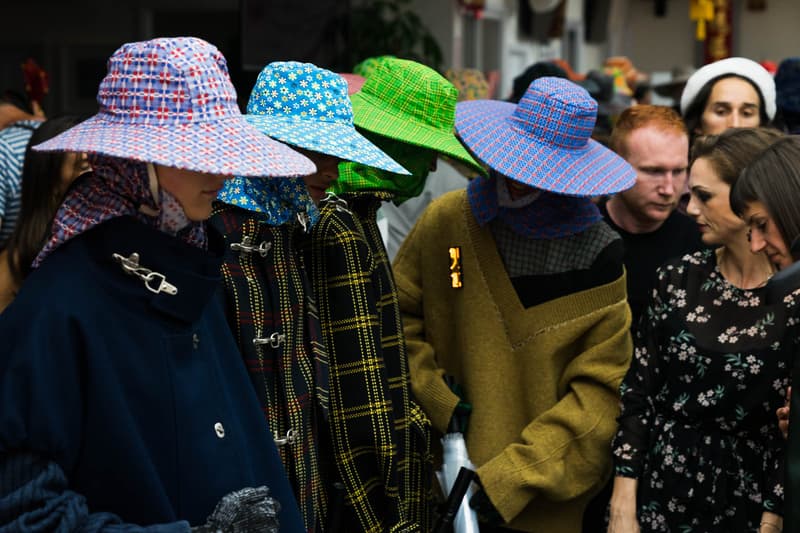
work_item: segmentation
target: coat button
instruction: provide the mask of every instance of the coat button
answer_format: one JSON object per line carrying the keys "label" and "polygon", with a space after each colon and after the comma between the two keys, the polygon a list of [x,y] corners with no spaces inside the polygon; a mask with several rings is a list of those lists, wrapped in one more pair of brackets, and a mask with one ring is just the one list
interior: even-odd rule
{"label": "coat button", "polygon": [[225,431],[223,426],[222,423],[218,422],[214,425],[214,429],[218,438],[222,439],[225,435]]}

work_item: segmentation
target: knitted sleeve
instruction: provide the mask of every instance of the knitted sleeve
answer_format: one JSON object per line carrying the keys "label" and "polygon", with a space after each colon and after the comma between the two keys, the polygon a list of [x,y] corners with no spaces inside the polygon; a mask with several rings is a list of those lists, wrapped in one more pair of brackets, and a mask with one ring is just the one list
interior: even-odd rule
{"label": "knitted sleeve", "polygon": [[418,402],[430,419],[434,428],[443,433],[459,400],[446,384],[443,378],[446,370],[439,366],[433,346],[426,341],[422,281],[422,256],[427,224],[430,223],[430,207],[422,216],[403,243],[394,262],[393,267],[402,317],[411,377],[412,390]]}
{"label": "knitted sleeve", "polygon": [[32,533],[56,531],[69,531],[75,533],[190,533],[189,523],[183,521],[145,527],[124,523],[116,515],[101,512],[91,513],[84,498],[71,490],[63,470],[55,463],[28,452],[16,452],[0,454],[0,531],[24,531]]}
{"label": "knitted sleeve", "polygon": [[[552,407],[543,412],[524,427],[519,437],[477,470],[479,478],[489,498],[506,521],[511,521],[534,499],[542,498],[551,501],[567,501],[578,497],[603,484],[611,469],[610,442],[616,427],[615,419],[619,408],[618,387],[629,365],[632,349],[630,335],[630,312],[625,296],[625,279],[623,274],[611,286],[618,295],[613,303],[590,310],[580,320],[583,329],[576,339],[559,351],[574,353],[561,375],[559,389],[567,391]],[[548,333],[557,337],[557,331]]]}

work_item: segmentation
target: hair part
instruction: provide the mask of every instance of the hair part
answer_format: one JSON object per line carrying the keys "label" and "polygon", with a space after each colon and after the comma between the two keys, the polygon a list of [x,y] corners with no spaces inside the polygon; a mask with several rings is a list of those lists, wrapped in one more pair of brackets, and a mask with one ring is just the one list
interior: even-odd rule
{"label": "hair part", "polygon": [[689,137],[686,126],[678,113],[670,107],[658,105],[637,105],[625,109],[618,118],[610,136],[608,144],[613,151],[625,158],[628,152],[627,141],[633,131],[646,127],[654,127],[661,131]]}
{"label": "hair part", "polygon": [[777,141],[784,137],[784,133],[772,128],[733,128],[716,135],[705,135],[697,137],[691,148],[690,165],[690,170],[695,161],[700,158],[707,160],[718,177],[730,186],[734,184],[738,178],[741,171],[766,149]]}
{"label": "hair part", "polygon": [[732,188],[730,199],[732,211],[741,217],[748,204],[757,201],[762,203],[778,229],[788,248],[800,237],[800,215],[796,207],[800,199],[800,138],[793,136],[783,136],[760,153],[750,164],[746,166]]}

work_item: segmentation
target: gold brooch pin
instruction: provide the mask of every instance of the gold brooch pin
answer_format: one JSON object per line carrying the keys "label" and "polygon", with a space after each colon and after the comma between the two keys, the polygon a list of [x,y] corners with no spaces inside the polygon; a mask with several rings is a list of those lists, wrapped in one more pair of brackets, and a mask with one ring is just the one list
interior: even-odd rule
{"label": "gold brooch pin", "polygon": [[463,284],[462,275],[461,248],[457,246],[449,248],[450,267],[449,265],[451,284],[451,288],[462,288]]}

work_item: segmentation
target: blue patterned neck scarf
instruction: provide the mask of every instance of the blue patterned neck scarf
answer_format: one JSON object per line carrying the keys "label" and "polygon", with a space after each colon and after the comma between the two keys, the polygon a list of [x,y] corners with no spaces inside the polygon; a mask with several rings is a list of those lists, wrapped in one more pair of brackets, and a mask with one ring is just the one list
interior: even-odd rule
{"label": "blue patterned neck scarf", "polygon": [[269,225],[278,226],[294,220],[298,215],[308,217],[310,224],[306,227],[307,232],[319,218],[319,211],[310,196],[302,178],[246,178],[238,176],[227,181],[223,189],[218,196],[219,200],[263,215],[265,220]]}
{"label": "blue patterned neck scarf", "polygon": [[88,158],[93,171],[80,177],[70,189],[55,216],[52,227],[52,236],[32,264],[36,268],[47,255],[65,242],[101,223],[120,216],[134,216],[141,222],[175,236],[194,246],[205,248],[207,241],[204,223],[189,221],[173,196],[161,189],[159,201],[169,205],[164,211],[154,198],[146,163],[115,157],[91,154]]}
{"label": "blue patterned neck scarf", "polygon": [[488,178],[479,177],[472,180],[466,189],[470,207],[479,225],[482,226],[496,218],[500,220],[512,229],[517,234],[534,239],[552,239],[564,237],[582,232],[602,219],[602,215],[597,207],[590,199],[566,196],[543,191],[534,201],[523,207],[516,208],[502,207],[498,205],[498,189],[494,173]]}

